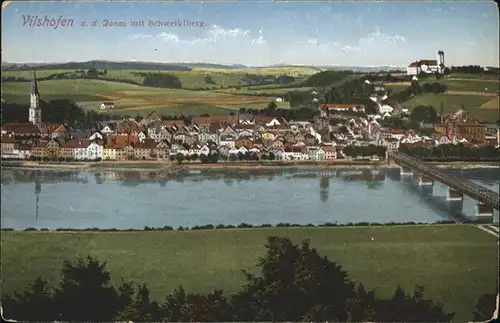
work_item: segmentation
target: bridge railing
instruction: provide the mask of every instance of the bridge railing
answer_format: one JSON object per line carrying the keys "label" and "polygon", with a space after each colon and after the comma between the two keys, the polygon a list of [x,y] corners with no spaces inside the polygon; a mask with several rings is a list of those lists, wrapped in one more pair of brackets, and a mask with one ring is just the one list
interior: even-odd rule
{"label": "bridge railing", "polygon": [[437,168],[427,164],[417,158],[398,152],[389,152],[388,155],[396,160],[401,162],[419,171],[428,173],[430,175],[435,179],[449,185],[451,188],[462,191],[468,195],[477,198],[488,204],[493,205],[497,210],[499,207],[499,194],[479,185],[449,174],[445,174]]}

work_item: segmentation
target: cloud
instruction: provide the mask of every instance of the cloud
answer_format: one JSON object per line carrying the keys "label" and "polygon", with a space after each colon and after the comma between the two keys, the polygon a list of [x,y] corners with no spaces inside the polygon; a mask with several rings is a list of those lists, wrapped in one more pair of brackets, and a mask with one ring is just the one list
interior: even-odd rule
{"label": "cloud", "polygon": [[153,38],[153,35],[145,34],[134,34],[127,37],[131,40],[133,40],[146,39]]}
{"label": "cloud", "polygon": [[374,32],[369,33],[368,35],[363,37],[358,41],[358,44],[361,48],[366,46],[371,47],[376,46],[382,44],[391,44],[404,43],[407,41],[406,37],[396,34],[392,35],[381,33],[378,27],[376,27]]}
{"label": "cloud", "polygon": [[136,34],[128,36],[130,40],[141,40],[155,38],[164,42],[172,44],[176,44],[186,46],[204,46],[223,43],[236,43],[252,45],[259,45],[266,44],[266,40],[264,38],[262,30],[258,31],[259,36],[254,36],[250,30],[238,28],[230,29],[226,29],[217,25],[213,25],[205,34],[200,37],[182,38],[176,34],[172,33],[164,32],[155,35],[147,34]]}
{"label": "cloud", "polygon": [[238,61],[238,57],[246,56],[244,55],[252,52],[255,59],[255,64],[263,64],[264,59],[272,55],[268,42],[265,37],[265,32],[261,29],[253,31],[248,29],[238,28],[227,28],[217,25],[213,25],[209,28],[204,30],[198,36],[166,31],[155,34],[134,34],[128,36],[129,41],[144,41],[148,42],[153,41],[155,48],[159,49],[158,54],[162,53],[176,60],[187,60],[200,61],[199,57],[203,57],[210,61],[218,61],[220,60],[230,62]]}

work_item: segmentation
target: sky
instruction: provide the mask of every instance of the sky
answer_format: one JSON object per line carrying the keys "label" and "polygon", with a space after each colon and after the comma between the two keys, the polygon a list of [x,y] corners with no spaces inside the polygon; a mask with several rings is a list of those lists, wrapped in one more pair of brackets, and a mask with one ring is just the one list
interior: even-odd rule
{"label": "sky", "polygon": [[[256,1],[222,2],[211,1],[141,2],[90,1],[86,2],[13,2],[2,9],[2,62],[17,63],[27,62],[43,63],[97,60],[165,62],[197,62],[259,66],[279,64],[310,65],[393,66],[406,66],[412,61],[422,59],[436,59],[437,51],[444,50],[446,65],[468,65],[499,66],[499,19],[497,7],[493,1],[460,1],[380,2],[302,1],[276,2]],[[68,27],[56,22],[59,19],[73,19],[73,27]],[[29,22],[46,18],[46,26],[38,26]],[[120,22],[126,26],[104,26],[108,22]],[[144,21],[144,26],[132,26],[132,22]],[[185,26],[174,25],[179,19]],[[55,26],[49,26],[50,19],[54,19]],[[148,25],[153,20],[157,25]]]}

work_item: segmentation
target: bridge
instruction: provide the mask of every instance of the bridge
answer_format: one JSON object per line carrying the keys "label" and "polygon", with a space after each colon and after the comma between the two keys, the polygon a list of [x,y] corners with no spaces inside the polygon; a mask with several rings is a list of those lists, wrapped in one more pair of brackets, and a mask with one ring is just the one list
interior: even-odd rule
{"label": "bridge", "polygon": [[500,207],[499,194],[480,185],[475,184],[470,181],[453,175],[447,174],[438,168],[426,163],[419,159],[397,151],[391,151],[387,153],[388,159],[401,166],[401,176],[413,176],[415,171],[419,176],[419,185],[433,185],[433,181],[439,181],[449,187],[447,197],[448,200],[463,200],[463,196],[466,195],[474,199],[478,202],[476,208],[476,216],[493,216],[493,209],[498,210]]}

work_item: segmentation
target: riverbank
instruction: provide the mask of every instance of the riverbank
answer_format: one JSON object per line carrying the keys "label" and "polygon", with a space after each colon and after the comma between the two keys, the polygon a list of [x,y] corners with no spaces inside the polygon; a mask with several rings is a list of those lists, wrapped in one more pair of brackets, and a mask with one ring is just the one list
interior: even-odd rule
{"label": "riverbank", "polygon": [[[110,232],[1,232],[3,293],[10,294],[14,290],[23,291],[39,274],[52,285],[58,281],[63,260],[74,260],[76,255],[85,256],[89,254],[107,263],[107,267],[112,273],[112,284],[119,284],[121,278],[147,284],[150,288],[152,299],[163,299],[165,295],[181,284],[189,291],[207,292],[219,287],[230,293],[238,290],[245,281],[241,268],[254,273],[256,261],[265,251],[263,246],[268,236],[286,236],[296,243],[308,238],[319,253],[342,265],[351,278],[364,283],[367,288],[375,290],[382,297],[391,296],[398,284],[409,292],[417,284],[424,286],[426,298],[445,303],[445,310],[456,312],[455,322],[472,321],[472,313],[478,298],[486,293],[496,293],[497,266],[494,260],[498,256],[496,238],[470,225],[414,225],[410,226],[390,226],[322,228],[276,228],[174,231]],[[157,246],[169,246],[159,250]]]}
{"label": "riverbank", "polygon": [[[29,170],[47,169],[52,170],[77,170],[93,172],[108,171],[139,171],[144,172],[176,170],[205,170],[209,169],[214,170],[220,169],[249,170],[297,169],[297,170],[320,169],[370,169],[393,168],[400,167],[396,164],[391,164],[384,161],[356,160],[357,161],[337,160],[330,161],[261,161],[229,162],[220,162],[212,164],[205,164],[194,162],[185,162],[180,164],[175,162],[165,161],[115,161],[93,162],[46,162],[24,161],[2,161],[2,168],[18,168]],[[471,169],[469,168],[499,168],[499,164],[492,162],[452,162],[427,162],[439,168]]]}

